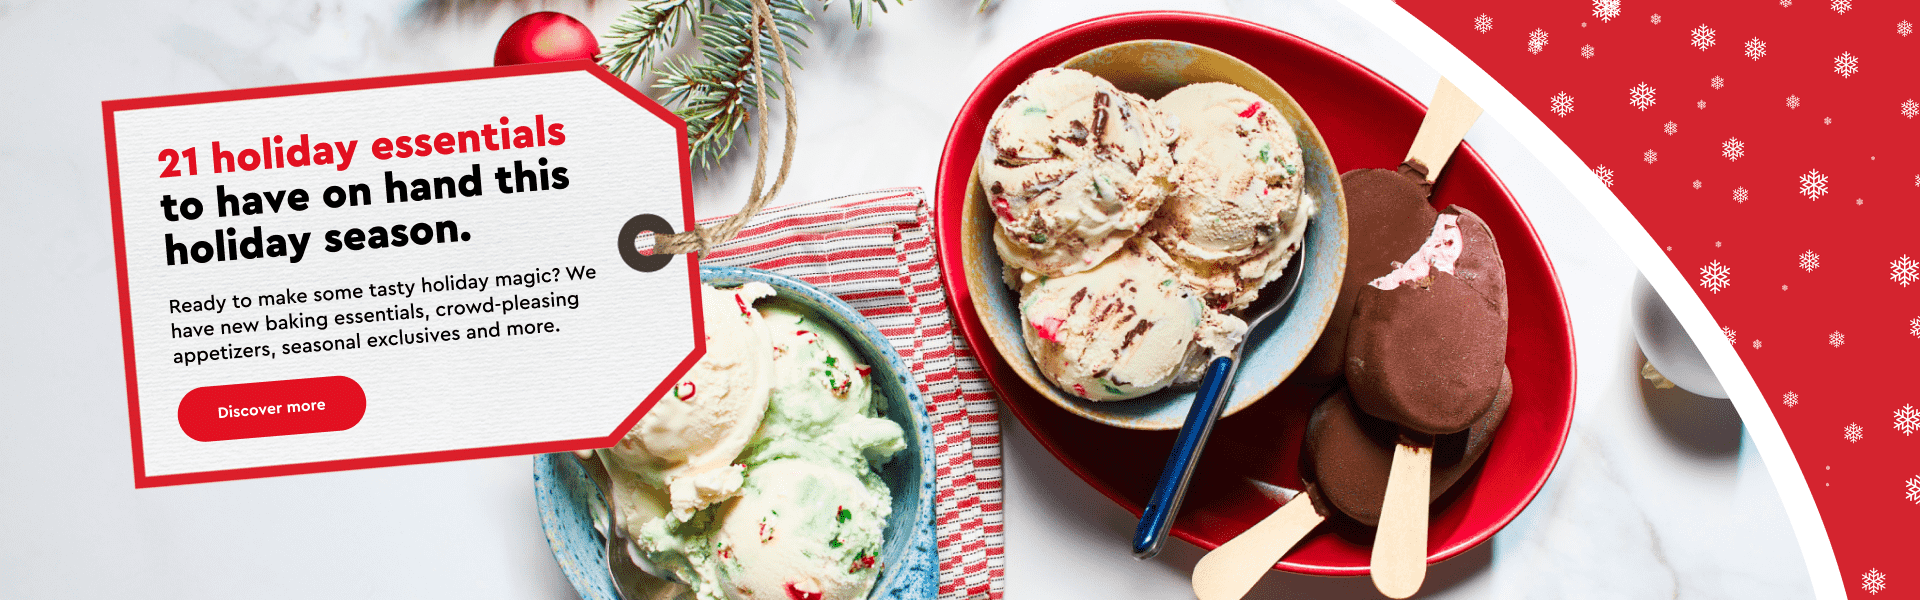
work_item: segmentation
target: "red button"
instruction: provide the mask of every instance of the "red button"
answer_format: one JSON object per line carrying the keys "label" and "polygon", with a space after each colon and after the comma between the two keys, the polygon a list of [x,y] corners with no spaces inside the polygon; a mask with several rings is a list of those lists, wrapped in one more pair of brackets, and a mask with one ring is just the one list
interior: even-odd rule
{"label": "red button", "polygon": [[188,392],[179,406],[177,416],[182,430],[191,438],[201,442],[267,437],[346,430],[356,425],[364,415],[366,404],[365,393],[357,382],[345,376],[323,377],[203,387]]}

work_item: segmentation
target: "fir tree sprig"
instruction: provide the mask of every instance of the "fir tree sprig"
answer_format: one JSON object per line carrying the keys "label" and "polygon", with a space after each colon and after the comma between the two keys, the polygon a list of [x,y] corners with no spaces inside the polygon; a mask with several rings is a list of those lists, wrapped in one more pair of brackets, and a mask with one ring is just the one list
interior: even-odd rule
{"label": "fir tree sprig", "polygon": [[656,62],[660,54],[676,44],[683,29],[690,28],[695,22],[695,12],[703,9],[695,0],[650,0],[636,3],[613,24],[607,37],[612,42],[603,48],[601,62],[612,74],[624,78],[637,69],[644,70]]}
{"label": "fir tree sprig", "polygon": [[[700,27],[703,48],[698,57],[680,57],[659,63],[657,89],[663,92],[661,100],[687,121],[690,153],[704,168],[731,151],[736,132],[749,121],[758,106],[759,86],[766,83],[769,99],[779,99],[781,79],[772,38],[764,28],[755,31],[750,0],[710,0],[717,10],[704,14]],[[776,0],[768,3],[774,23],[791,50],[805,46],[797,30],[811,30],[798,15],[806,15],[800,0]],[[760,35],[761,53],[757,77],[748,35]],[[800,69],[798,60],[791,64]]]}
{"label": "fir tree sprig", "polygon": [[[888,11],[886,0],[849,0],[848,4],[853,22],[856,28],[863,28],[871,23],[871,13],[867,12],[869,4],[878,9],[883,13]],[[832,0],[825,0],[822,5],[823,12],[830,7]],[[896,0],[895,5],[904,5],[906,0]]]}
{"label": "fir tree sprig", "polygon": [[[658,74],[654,87],[663,103],[687,121],[691,157],[705,168],[731,151],[735,137],[758,107],[758,85],[768,85],[769,99],[778,99],[782,82],[778,56],[769,32],[754,27],[752,0],[636,0],[612,27],[600,61],[615,76],[628,79],[636,72]],[[801,67],[795,56],[807,44],[801,33],[811,33],[809,22],[816,17],[803,0],[767,0],[773,23],[788,51],[789,65]],[[702,46],[699,55],[662,59],[663,54],[678,42],[681,31],[691,29]],[[864,26],[872,16],[868,5],[887,11],[887,0],[848,0],[855,26]],[[761,52],[757,73],[748,35],[759,35]]]}

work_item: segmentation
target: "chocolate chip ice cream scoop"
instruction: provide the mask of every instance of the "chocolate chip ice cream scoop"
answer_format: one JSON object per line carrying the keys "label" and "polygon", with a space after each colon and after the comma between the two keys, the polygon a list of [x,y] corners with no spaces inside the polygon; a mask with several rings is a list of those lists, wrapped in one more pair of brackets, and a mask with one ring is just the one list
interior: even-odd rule
{"label": "chocolate chip ice cream scoop", "polygon": [[1042,276],[1061,276],[1089,270],[1119,251],[1158,209],[1164,198],[1172,160],[1167,145],[1171,132],[1148,100],[1116,88],[1107,80],[1080,70],[1057,68],[1035,72],[1008,96],[992,115],[976,166],[979,182],[995,215],[995,249],[1007,264]]}

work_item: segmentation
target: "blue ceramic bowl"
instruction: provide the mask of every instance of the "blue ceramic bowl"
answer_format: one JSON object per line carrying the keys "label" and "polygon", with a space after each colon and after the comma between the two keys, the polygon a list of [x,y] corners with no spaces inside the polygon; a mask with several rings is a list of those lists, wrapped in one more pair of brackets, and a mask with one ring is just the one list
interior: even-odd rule
{"label": "blue ceramic bowl", "polygon": [[[725,267],[701,267],[702,281],[721,288],[757,281],[775,288],[776,296],[761,302],[784,304],[835,325],[872,368],[871,380],[881,414],[901,425],[907,446],[879,471],[892,494],[892,507],[882,549],[883,569],[870,598],[877,600],[933,600],[938,588],[938,566],[933,531],[934,469],[932,439],[925,406],[911,373],[885,336],[846,302],[796,279],[760,270]],[[559,566],[584,600],[618,600],[608,574],[604,541],[593,525],[594,505],[604,502],[582,465],[572,454],[554,453],[534,457],[535,495],[543,527]]]}
{"label": "blue ceramic bowl", "polygon": [[[1154,100],[1186,84],[1221,81],[1241,86],[1268,101],[1288,119],[1301,145],[1305,170],[1304,193],[1316,201],[1317,211],[1309,220],[1302,249],[1287,269],[1302,269],[1300,286],[1289,307],[1248,336],[1223,416],[1233,415],[1271,392],[1304,360],[1328,322],[1341,285],[1347,254],[1347,213],[1338,169],[1312,120],[1277,83],[1243,61],[1204,46],[1168,40],[1140,40],[1103,46],[1070,59],[1061,65],[1087,71],[1112,81],[1116,87]],[[1027,384],[1059,406],[1076,415],[1112,426],[1142,430],[1173,430],[1181,427],[1194,400],[1194,390],[1165,390],[1131,400],[1091,402],[1060,389],[1040,373],[1024,343],[1017,294],[1002,282],[1003,263],[992,245],[994,220],[975,175],[969,183],[961,222],[961,248],[965,258],[967,285],[976,310],[995,349]]]}

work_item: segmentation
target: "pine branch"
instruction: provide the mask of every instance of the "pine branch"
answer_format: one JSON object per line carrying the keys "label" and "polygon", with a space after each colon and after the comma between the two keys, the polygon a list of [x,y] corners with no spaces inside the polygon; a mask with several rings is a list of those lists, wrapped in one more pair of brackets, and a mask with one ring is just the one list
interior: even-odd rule
{"label": "pine branch", "polygon": [[[705,15],[700,26],[704,48],[698,58],[678,57],[659,66],[660,77],[655,87],[663,92],[662,100],[688,123],[690,154],[705,168],[730,151],[737,131],[749,121],[759,105],[759,86],[766,82],[769,100],[779,98],[781,82],[778,53],[765,29],[754,31],[751,0],[711,0],[714,10]],[[800,33],[812,31],[805,21],[812,17],[800,0],[774,0],[769,2],[775,28],[787,45],[790,64],[797,69],[801,65],[791,57],[806,45]],[[756,77],[748,35],[760,36],[760,71]]]}
{"label": "pine branch", "polygon": [[696,14],[706,11],[705,3],[694,0],[643,0],[634,4],[611,26],[609,38],[612,42],[603,46],[601,64],[616,76],[625,79],[635,71],[649,72],[662,53],[674,46],[682,29],[695,25]]}
{"label": "pine branch", "polygon": [[[849,9],[851,14],[853,24],[858,28],[863,28],[871,23],[871,13],[867,12],[870,5],[884,13],[888,11],[887,0],[848,0]],[[824,0],[822,4],[823,13],[831,6],[832,0]],[[895,0],[895,5],[904,5],[907,0]]]}
{"label": "pine branch", "polygon": [[[768,85],[768,100],[778,99],[782,84],[779,55],[768,32],[754,29],[753,0],[638,0],[612,27],[600,61],[611,73],[626,80],[637,73],[658,75],[654,88],[660,92],[659,99],[687,121],[691,155],[705,168],[731,151],[736,133],[749,122],[759,107],[759,86]],[[809,22],[815,17],[804,0],[767,0],[774,27],[785,44],[790,66],[800,68],[798,53],[807,45],[801,33],[811,33]],[[886,13],[889,0],[847,0],[854,24],[859,28],[871,23],[872,7]],[[663,55],[677,43],[680,32],[693,29],[702,47],[698,56],[663,59]],[[761,51],[757,74],[748,35],[759,35]],[[832,0],[825,0],[821,7],[824,12]],[[902,6],[906,0],[892,0]]]}

